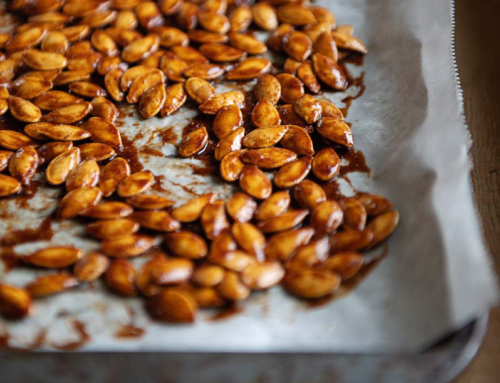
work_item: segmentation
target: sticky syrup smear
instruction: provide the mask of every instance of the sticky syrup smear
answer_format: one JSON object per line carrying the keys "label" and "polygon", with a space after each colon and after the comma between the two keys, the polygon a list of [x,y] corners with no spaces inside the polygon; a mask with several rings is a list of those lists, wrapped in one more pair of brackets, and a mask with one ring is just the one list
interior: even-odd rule
{"label": "sticky syrup smear", "polygon": [[348,86],[346,90],[348,90],[352,88],[356,88],[356,93],[347,96],[341,100],[346,106],[340,109],[345,117],[347,117],[350,108],[352,104],[352,101],[357,99],[363,95],[366,89],[364,82],[365,76],[364,70],[358,77],[354,77],[348,69],[346,64],[352,64],[356,66],[362,66],[364,63],[364,56],[360,54],[356,53],[351,53],[345,57],[339,64],[346,76],[348,81]]}
{"label": "sticky syrup smear", "polygon": [[236,304],[232,304],[219,310],[208,320],[213,321],[218,321],[227,319],[233,316],[242,312],[243,312],[243,308],[236,305]]}
{"label": "sticky syrup smear", "polygon": [[80,348],[90,341],[90,337],[86,330],[86,327],[84,323],[77,320],[72,320],[72,326],[74,330],[75,330],[79,337],[76,341],[72,341],[64,344],[51,344],[51,347],[61,351],[72,351]]}

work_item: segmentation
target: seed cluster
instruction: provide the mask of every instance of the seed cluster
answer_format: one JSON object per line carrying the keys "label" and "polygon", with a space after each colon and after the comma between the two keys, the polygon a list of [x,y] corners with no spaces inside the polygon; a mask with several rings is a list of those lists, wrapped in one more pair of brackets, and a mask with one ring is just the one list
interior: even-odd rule
{"label": "seed cluster", "polygon": [[[359,252],[371,248],[388,238],[398,224],[398,214],[383,196],[360,194],[354,197],[328,200],[322,185],[338,176],[341,161],[335,149],[354,146],[352,131],[337,106],[312,96],[324,89],[342,92],[349,83],[338,62],[348,54],[366,54],[366,47],[354,34],[351,26],[337,25],[334,15],[325,8],[291,0],[270,0],[256,3],[234,0],[160,0],[156,2],[136,0],[14,0],[10,9],[28,19],[13,35],[1,34],[0,89],[0,115],[8,113],[23,124],[23,131],[0,130],[0,173],[0,197],[13,195],[30,183],[36,172],[44,172],[46,183],[67,189],[57,208],[60,220],[84,217],[92,221],[86,227],[87,234],[102,242],[99,251],[86,254],[77,248],[64,246],[44,248],[22,258],[29,266],[67,270],[39,278],[23,288],[0,284],[0,313],[8,318],[21,318],[29,314],[33,298],[51,295],[103,277],[111,290],[123,296],[144,295],[150,315],[162,321],[193,322],[198,308],[217,307],[248,298],[252,290],[265,290],[281,283],[289,293],[308,300],[332,295],[362,268],[365,259]],[[184,135],[178,149],[180,157],[192,157],[205,149],[211,133],[218,139],[213,156],[220,162],[220,177],[227,182],[238,182],[241,190],[226,201],[216,200],[212,193],[197,197],[176,208],[173,201],[147,192],[155,182],[154,175],[146,170],[131,174],[127,160],[116,155],[123,142],[115,123],[118,114],[117,103],[135,104],[143,118],[166,117],[178,111],[190,99],[197,104],[201,113],[214,116],[211,131],[202,125]],[[257,101],[251,113],[252,131],[243,127],[242,107],[246,96],[238,90],[218,94],[211,81],[221,78],[232,81],[257,79],[253,90]],[[263,56],[269,49],[287,57],[282,67]],[[265,44],[247,31],[251,26],[270,33]],[[129,258],[147,255],[150,259],[137,271]],[[150,232],[164,233],[161,251]]]}

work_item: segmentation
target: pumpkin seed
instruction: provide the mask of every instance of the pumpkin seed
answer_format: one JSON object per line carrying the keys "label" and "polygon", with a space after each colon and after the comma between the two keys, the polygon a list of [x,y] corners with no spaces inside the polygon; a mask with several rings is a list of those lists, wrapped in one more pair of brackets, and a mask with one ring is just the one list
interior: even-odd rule
{"label": "pumpkin seed", "polygon": [[80,103],[60,108],[52,111],[44,116],[44,121],[57,124],[72,124],[80,121],[86,117],[90,112],[91,108],[91,104],[87,102],[80,102]]}
{"label": "pumpkin seed", "polygon": [[221,161],[225,155],[231,152],[235,151],[239,151],[241,148],[241,143],[245,133],[245,129],[241,127],[237,127],[236,129],[222,138],[218,143],[215,149],[214,155],[216,160]]}
{"label": "pumpkin seed", "polygon": [[212,203],[215,197],[213,193],[209,193],[192,199],[185,204],[172,210],[172,217],[177,220],[181,222],[192,222],[200,218],[202,211],[206,205]]}
{"label": "pumpkin seed", "polygon": [[63,91],[52,90],[44,93],[35,98],[33,102],[36,106],[43,110],[47,110],[50,111],[65,107],[81,102],[82,100],[81,98],[68,93]]}
{"label": "pumpkin seed", "polygon": [[86,187],[92,187],[96,186],[99,180],[100,169],[95,159],[85,159],[73,169],[71,170],[66,179],[66,189],[69,191],[79,188]]}
{"label": "pumpkin seed", "polygon": [[371,242],[374,236],[374,235],[371,229],[366,229],[362,231],[340,231],[330,236],[329,237],[330,252],[333,254],[344,251],[358,251],[363,249],[367,247]]}
{"label": "pumpkin seed", "polygon": [[215,114],[221,110],[224,106],[235,105],[239,106],[245,101],[245,97],[242,92],[236,91],[229,91],[231,92],[222,93],[214,96],[204,102],[199,106],[199,110],[203,113],[208,114]]}
{"label": "pumpkin seed", "polygon": [[22,185],[29,185],[31,181],[37,170],[39,161],[37,152],[34,147],[30,146],[26,146],[17,150],[10,158],[8,167],[10,175],[21,182]]}
{"label": "pumpkin seed", "polygon": [[226,208],[228,213],[234,221],[239,222],[249,222],[252,218],[255,211],[257,207],[257,203],[249,195],[240,192],[235,194],[227,201]]}
{"label": "pumpkin seed", "polygon": [[130,205],[136,208],[147,210],[151,210],[162,209],[172,206],[175,202],[171,200],[164,197],[159,196],[150,194],[140,194],[135,196],[134,196],[127,199],[126,202]]}
{"label": "pumpkin seed", "polygon": [[319,100],[318,100],[321,105],[322,109],[322,117],[331,117],[342,120],[344,119],[342,112],[333,104],[327,101]]}
{"label": "pumpkin seed", "polygon": [[114,259],[110,264],[105,274],[105,281],[112,291],[120,295],[129,297],[137,295],[137,290],[135,282],[136,276],[136,271],[133,265],[129,262],[123,259]]}
{"label": "pumpkin seed", "polygon": [[[267,52],[267,47],[264,43],[249,35],[238,33],[229,33],[229,41],[230,45],[239,50],[247,53],[252,55],[256,55],[263,54]],[[208,57],[210,56],[204,54]]]}
{"label": "pumpkin seed", "polygon": [[68,247],[60,246],[58,247],[50,247],[39,250],[23,258],[23,260],[27,263],[41,267],[50,268],[63,268],[73,264],[83,256],[83,252],[80,250],[73,247]]}
{"label": "pumpkin seed", "polygon": [[62,72],[54,79],[53,84],[55,86],[59,86],[68,84],[75,81],[79,81],[88,80],[90,77],[90,72],[86,71],[75,70],[73,71],[66,71]]}
{"label": "pumpkin seed", "polygon": [[234,240],[231,234],[229,229],[225,230],[218,236],[212,241],[210,248],[210,256],[215,256],[218,254],[222,254],[228,252],[233,251],[237,249],[237,244]]}
{"label": "pumpkin seed", "polygon": [[108,239],[131,235],[138,231],[140,227],[138,223],[130,219],[126,218],[118,218],[120,219],[102,220],[97,221],[91,223],[86,226],[86,232],[93,237],[99,239]]}
{"label": "pumpkin seed", "polygon": [[189,39],[188,35],[179,29],[178,28],[162,26],[159,26],[152,29],[152,32],[157,33],[160,39],[159,45],[165,48],[169,48],[175,45],[180,45],[185,46],[189,44]]}
{"label": "pumpkin seed", "polygon": [[283,39],[283,47],[285,51],[289,56],[298,61],[301,62],[305,61],[311,54],[312,50],[312,42],[310,38],[304,32],[294,31],[287,35]]}
{"label": "pumpkin seed", "polygon": [[127,97],[127,102],[131,104],[137,103],[142,95],[149,89],[158,84],[163,84],[165,81],[165,77],[164,73],[160,70],[155,68],[148,72],[141,75],[135,79],[130,87]]}
{"label": "pumpkin seed", "polygon": [[278,148],[272,147],[273,148],[268,148],[248,150],[242,153],[241,156],[242,161],[249,164],[257,166],[261,168],[268,169],[278,168],[292,161],[296,160],[297,156],[295,153],[287,149],[282,148]]}
{"label": "pumpkin seed", "polygon": [[198,77],[207,80],[212,80],[218,78],[224,74],[224,69],[218,65],[211,64],[207,63],[196,63],[188,66],[183,70],[182,74],[186,77]]}
{"label": "pumpkin seed", "polygon": [[255,212],[255,220],[261,221],[280,215],[286,212],[290,204],[291,200],[288,191],[281,191],[273,194],[267,199],[261,203]]}
{"label": "pumpkin seed", "polygon": [[32,304],[31,297],[27,290],[13,286],[4,284],[0,284],[0,315],[9,319],[20,319],[29,315],[31,310]]}
{"label": "pumpkin seed", "polygon": [[387,238],[394,231],[398,224],[399,220],[399,213],[394,210],[389,212],[381,214],[372,219],[368,224],[367,227],[369,229],[373,232],[373,237],[369,245],[370,249],[371,248],[377,245]]}
{"label": "pumpkin seed", "polygon": [[24,78],[20,78],[15,81],[11,89],[13,94],[18,97],[22,98],[26,100],[30,100],[44,93],[52,88],[52,84],[50,81],[34,78],[26,77]]}
{"label": "pumpkin seed", "polygon": [[185,90],[189,97],[195,101],[196,103],[201,104],[215,95],[215,89],[211,84],[204,80],[200,78],[195,77],[191,77],[186,80],[185,85]]}
{"label": "pumpkin seed", "polygon": [[24,146],[33,145],[35,144],[35,141],[23,134],[15,131],[9,130],[0,130],[0,146],[7,149],[13,150],[17,150]]}
{"label": "pumpkin seed", "polygon": [[141,235],[129,235],[131,236],[120,237],[104,240],[101,244],[101,251],[106,255],[117,258],[127,258],[139,256],[153,247],[155,242],[154,238]]}
{"label": "pumpkin seed", "polygon": [[224,276],[224,269],[218,265],[204,264],[204,265],[197,267],[193,272],[191,279],[192,282],[196,284],[201,286],[212,287],[218,285],[222,280]]}
{"label": "pumpkin seed", "polygon": [[116,28],[125,29],[136,29],[138,25],[138,21],[136,16],[134,12],[130,10],[122,10],[120,11],[119,11],[115,19],[112,23],[112,26]]}
{"label": "pumpkin seed", "polygon": [[309,227],[304,227],[298,229],[286,231],[273,235],[268,241],[265,251],[266,259],[271,261],[275,260],[286,261],[292,256],[299,247],[308,243],[314,234],[314,230]]}
{"label": "pumpkin seed", "polygon": [[253,197],[257,199],[266,199],[271,195],[272,191],[272,186],[271,182],[259,168],[253,165],[246,165],[243,169],[240,176],[239,181],[240,187],[247,193]]}
{"label": "pumpkin seed", "polygon": [[325,138],[333,142],[347,147],[351,147],[354,145],[352,132],[347,124],[342,120],[336,118],[330,117],[327,117],[320,119],[316,125],[317,131]]}
{"label": "pumpkin seed", "polygon": [[83,282],[91,282],[97,279],[104,274],[109,266],[109,259],[105,256],[97,252],[91,252],[74,264],[73,273],[77,279]]}
{"label": "pumpkin seed", "polygon": [[308,180],[304,180],[295,187],[293,196],[300,206],[312,210],[320,203],[326,200],[326,195],[323,189],[317,184],[312,181]]}
{"label": "pumpkin seed", "polygon": [[[251,291],[241,280],[237,273],[232,271],[226,271],[223,280],[217,285],[216,289],[219,294],[223,297],[231,301],[241,301],[246,299],[250,296]],[[263,2],[258,4],[264,4]]]}
{"label": "pumpkin seed", "polygon": [[[153,318],[166,322],[181,323],[190,323],[194,322],[198,307],[196,302],[192,295],[188,292],[183,290],[179,290],[167,289],[154,296],[147,304],[148,311]],[[183,3],[183,5],[197,5],[190,3]]]}
{"label": "pumpkin seed", "polygon": [[352,252],[346,252],[342,253],[338,253],[328,259],[324,264],[324,268],[333,272],[339,275],[342,279],[344,281],[352,277],[358,273],[361,269],[364,263],[364,257],[358,253]]}
{"label": "pumpkin seed", "polygon": [[297,71],[301,64],[301,62],[295,60],[290,58],[287,58],[283,66],[283,72],[286,73],[293,75],[296,75]]}
{"label": "pumpkin seed", "polygon": [[273,127],[257,129],[251,132],[245,136],[242,142],[243,146],[254,149],[259,148],[264,148],[273,146],[277,144],[283,137],[288,130],[288,126],[278,126]]}
{"label": "pumpkin seed", "polygon": [[262,98],[264,99],[259,100],[253,109],[252,113],[251,118],[253,125],[259,128],[266,128],[273,127],[280,124],[281,120],[279,114],[277,110],[272,103],[266,98]]}
{"label": "pumpkin seed", "polygon": [[66,179],[71,170],[77,166],[80,161],[80,152],[78,148],[74,148],[62,153],[53,159],[49,164],[46,171],[46,177],[49,184],[55,185],[59,185],[65,182]]}
{"label": "pumpkin seed", "polygon": [[59,206],[58,213],[59,218],[64,219],[69,219],[75,217],[90,207],[96,205],[101,200],[102,196],[101,192],[98,188],[95,187],[91,188],[83,188],[75,189],[71,191],[64,196],[60,202]]}
{"label": "pumpkin seed", "polygon": [[147,1],[138,4],[135,8],[135,13],[140,24],[143,28],[148,29],[163,24],[164,20],[156,3],[151,1]]}
{"label": "pumpkin seed", "polygon": [[171,52],[178,56],[181,60],[185,61],[188,65],[192,64],[201,63],[208,63],[209,61],[205,56],[193,47],[176,45],[176,46],[171,47]]}
{"label": "pumpkin seed", "polygon": [[169,56],[168,52],[160,59],[160,69],[164,72],[166,76],[169,81],[178,82],[184,82],[185,80],[183,73],[184,69],[188,66],[188,63],[171,53]]}
{"label": "pumpkin seed", "polygon": [[131,217],[136,221],[143,227],[149,229],[158,231],[167,232],[175,231],[180,229],[180,223],[172,218],[168,212],[164,211],[142,211],[136,212]]}
{"label": "pumpkin seed", "polygon": [[[305,61],[298,67],[297,72],[297,76],[311,92],[316,94],[320,92],[321,87],[316,76],[314,72],[311,64],[309,61]],[[321,104],[320,100],[317,101]]]}
{"label": "pumpkin seed", "polygon": [[49,31],[45,36],[41,44],[41,50],[60,54],[64,54],[67,50],[69,46],[69,42],[66,36],[62,32],[58,31]]}
{"label": "pumpkin seed", "polygon": [[250,7],[247,5],[240,5],[242,6],[235,7],[229,16],[230,26],[230,30],[233,32],[241,32],[247,29],[250,25],[252,21],[252,13]]}
{"label": "pumpkin seed", "polygon": [[300,271],[306,268],[310,268],[318,266],[327,260],[329,248],[328,239],[325,237],[322,238],[305,244],[298,247],[294,255],[292,256],[287,265],[288,270],[296,270]]}
{"label": "pumpkin seed", "polygon": [[283,279],[283,284],[286,290],[292,294],[305,299],[318,299],[332,294],[340,288],[341,278],[337,274],[324,270],[302,270],[304,271],[294,272]]}
{"label": "pumpkin seed", "polygon": [[30,283],[26,287],[27,291],[34,297],[40,297],[52,295],[62,292],[78,285],[78,280],[71,275],[63,274],[57,274],[53,275],[50,275],[39,277]]}
{"label": "pumpkin seed", "polygon": [[200,216],[201,222],[202,227],[207,238],[212,240],[216,237],[227,228],[229,227],[229,223],[226,216],[225,205],[224,201],[216,201],[206,205],[203,209]]}
{"label": "pumpkin seed", "polygon": [[283,166],[276,174],[274,180],[275,185],[280,188],[290,188],[302,182],[309,173],[311,169],[311,164],[312,160],[311,157],[304,157]]}
{"label": "pumpkin seed", "polygon": [[139,103],[139,111],[143,118],[147,119],[152,117],[159,113],[162,108],[165,104],[167,98],[167,94],[164,86],[161,81],[150,88],[146,90],[140,98]]}
{"label": "pumpkin seed", "polygon": [[340,67],[330,58],[325,56],[320,53],[315,53],[312,57],[314,71],[321,81],[335,90],[345,90],[348,84],[347,78]]}
{"label": "pumpkin seed", "polygon": [[150,188],[154,182],[154,178],[153,174],[149,170],[144,170],[133,174],[123,179],[118,186],[117,191],[118,195],[124,198],[133,196],[144,192]]}
{"label": "pumpkin seed", "polygon": [[225,43],[229,41],[227,35],[223,35],[216,33],[206,31],[202,30],[190,30],[187,35],[190,41],[194,43],[202,44],[209,43]]}
{"label": "pumpkin seed", "polygon": [[268,59],[260,57],[251,57],[246,59],[240,63],[233,69],[226,73],[226,80],[247,80],[255,78],[261,75],[270,71],[271,67],[271,63]]}
{"label": "pumpkin seed", "polygon": [[208,10],[204,10],[197,13],[198,21],[202,28],[208,31],[217,33],[222,34],[226,34],[230,28],[230,24],[229,20],[225,15],[221,14]]}
{"label": "pumpkin seed", "polygon": [[240,155],[242,151],[236,151],[229,153],[222,158],[220,165],[220,174],[223,179],[228,182],[233,182],[239,179],[245,165],[240,159]]}
{"label": "pumpkin seed", "polygon": [[120,90],[119,83],[120,85],[120,80],[125,72],[120,68],[115,68],[107,72],[105,76],[104,81],[105,86],[108,93],[112,99],[118,102],[122,101],[124,98],[124,93]]}
{"label": "pumpkin seed", "polygon": [[107,197],[113,194],[116,190],[121,181],[130,175],[130,168],[126,160],[122,158],[116,158],[106,165],[101,172],[99,184],[99,188],[101,189],[104,196]]}
{"label": "pumpkin seed", "polygon": [[329,58],[335,62],[338,62],[338,53],[337,46],[335,42],[332,37],[331,33],[328,30],[319,35],[317,39],[313,45],[313,53],[319,53]]}
{"label": "pumpkin seed", "polygon": [[294,26],[304,26],[308,24],[313,24],[317,21],[314,15],[311,10],[307,7],[301,4],[291,3],[279,6],[277,10],[277,14],[278,18],[281,23],[286,23],[290,24]]}
{"label": "pumpkin seed", "polygon": [[276,77],[280,83],[281,89],[282,89],[281,94],[281,100],[285,103],[289,103],[294,104],[298,99],[304,95],[304,88],[302,82],[296,77],[292,75],[284,73],[280,73]]}
{"label": "pumpkin seed", "polygon": [[14,153],[10,151],[8,151],[0,150],[0,172],[1,172],[7,168],[8,164],[10,159]]}
{"label": "pumpkin seed", "polygon": [[161,286],[178,285],[188,282],[193,272],[194,266],[192,261],[187,259],[178,258],[176,259],[167,259],[155,266],[152,270],[152,276],[154,283]]}
{"label": "pumpkin seed", "polygon": [[314,158],[312,164],[312,169],[314,174],[319,180],[324,181],[330,181],[339,173],[340,169],[340,159],[335,150],[330,147],[326,147],[318,152]]}
{"label": "pumpkin seed", "polygon": [[23,58],[23,62],[28,66],[33,69],[38,70],[49,70],[62,69],[66,66],[68,62],[66,58],[62,55],[58,53],[41,51],[35,50],[28,50],[24,52]]}
{"label": "pumpkin seed", "polygon": [[134,63],[139,61],[144,58],[148,55],[155,52],[158,49],[160,40],[158,34],[149,34],[142,38],[137,39],[129,43],[123,50],[121,56],[124,61],[128,63]]}
{"label": "pumpkin seed", "polygon": [[91,141],[107,145],[113,148],[117,148],[121,147],[122,143],[121,137],[119,132],[115,125],[99,117],[92,117],[81,125],[86,131],[90,132],[91,136],[90,137]]}
{"label": "pumpkin seed", "polygon": [[165,236],[165,243],[172,254],[181,258],[198,259],[205,257],[209,251],[206,243],[203,238],[194,233],[187,231],[180,231],[175,233],[170,233]]}
{"label": "pumpkin seed", "polygon": [[269,37],[267,41],[267,45],[276,52],[283,52],[283,38],[287,35],[294,31],[294,26],[285,23],[280,25]]}
{"label": "pumpkin seed", "polygon": [[257,261],[255,257],[245,252],[238,250],[234,250],[223,253],[211,253],[208,259],[210,262],[221,266],[232,271],[240,272],[250,265],[256,263]]}
{"label": "pumpkin seed", "polygon": [[241,249],[242,249],[255,257],[256,259],[261,260],[264,258],[264,249],[266,244],[266,240],[263,234],[253,225],[249,223],[235,222],[232,227],[231,230],[233,237]]}
{"label": "pumpkin seed", "polygon": [[268,31],[275,30],[278,26],[278,18],[275,9],[267,3],[259,3],[252,6],[251,10],[253,21],[261,28]]}
{"label": "pumpkin seed", "polygon": [[264,74],[259,76],[256,84],[254,88],[254,93],[257,100],[264,98],[271,102],[274,106],[277,104],[281,96],[281,85],[279,81],[273,76],[268,74]]}
{"label": "pumpkin seed", "polygon": [[376,216],[391,211],[393,208],[392,204],[385,198],[381,196],[368,194],[361,194],[356,197],[357,201],[358,200],[363,204],[367,212],[368,216]]}
{"label": "pumpkin seed", "polygon": [[21,188],[21,183],[14,178],[1,174],[0,175],[0,197],[3,197],[17,193]]}
{"label": "pumpkin seed", "polygon": [[41,117],[41,112],[39,108],[28,100],[25,100],[19,97],[9,96],[8,101],[9,110],[13,117],[18,120],[24,122],[30,122],[30,123],[39,121]]}
{"label": "pumpkin seed", "polygon": [[270,218],[266,220],[259,222],[258,227],[264,234],[288,230],[301,223],[309,213],[307,210],[290,210],[278,216]]}
{"label": "pumpkin seed", "polygon": [[343,212],[341,206],[335,201],[325,201],[318,204],[314,209],[311,214],[311,218],[310,219],[311,225],[314,229],[317,236],[333,234],[332,233],[339,227],[342,222],[343,218]]}
{"label": "pumpkin seed", "polygon": [[222,44],[216,43],[207,43],[200,46],[199,49],[202,54],[212,61],[221,62],[233,62],[245,57],[245,52],[242,50]]}
{"label": "pumpkin seed", "polygon": [[365,45],[362,41],[355,37],[351,34],[342,32],[338,30],[331,32],[331,35],[338,47],[343,49],[350,50],[364,54],[368,53]]}
{"label": "pumpkin seed", "polygon": [[225,137],[234,131],[243,124],[243,117],[240,108],[236,105],[229,105],[221,108],[217,114],[213,123],[213,130],[216,136],[220,139]]}
{"label": "pumpkin seed", "polygon": [[150,258],[142,267],[140,271],[136,274],[136,284],[142,295],[149,297],[153,297],[161,292],[166,288],[156,285],[153,280],[152,273],[153,269],[166,260],[166,257],[164,253],[160,251],[154,251],[153,255]]}
{"label": "pumpkin seed", "polygon": [[40,27],[32,27],[24,31],[20,32],[14,36],[5,44],[4,48],[8,51],[17,51],[21,50],[38,45],[42,40],[46,32],[44,28]]}
{"label": "pumpkin seed", "polygon": [[91,115],[95,117],[99,117],[105,120],[110,123],[114,123],[119,114],[118,110],[114,104],[107,99],[103,97],[95,97],[91,102],[92,109],[91,110]]}
{"label": "pumpkin seed", "polygon": [[205,127],[201,125],[201,127],[191,132],[184,136],[179,146],[179,152],[180,156],[185,157],[189,157],[194,155],[204,149],[208,141],[208,133]]}
{"label": "pumpkin seed", "polygon": [[62,153],[68,151],[73,148],[73,143],[70,141],[66,142],[50,142],[45,144],[38,149],[39,165],[43,164],[48,163],[57,156]]}
{"label": "pumpkin seed", "polygon": [[347,230],[355,230],[360,231],[364,230],[366,224],[367,218],[367,212],[364,206],[358,199],[354,198],[346,198],[339,201],[343,211],[344,215],[343,223],[343,227]]}
{"label": "pumpkin seed", "polygon": [[181,2],[180,8],[176,16],[176,22],[182,29],[187,30],[195,29],[198,23],[197,15],[199,11],[198,5],[191,3]]}
{"label": "pumpkin seed", "polygon": [[152,66],[143,65],[139,65],[126,70],[120,80],[120,88],[124,93],[128,90],[136,78],[141,76],[154,70],[155,68]]}

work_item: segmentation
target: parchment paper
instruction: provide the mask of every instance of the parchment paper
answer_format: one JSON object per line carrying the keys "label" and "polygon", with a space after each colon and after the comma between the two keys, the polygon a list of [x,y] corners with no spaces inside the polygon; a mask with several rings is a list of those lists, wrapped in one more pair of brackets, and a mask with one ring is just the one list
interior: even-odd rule
{"label": "parchment paper", "polygon": [[[401,215],[399,228],[389,241],[389,255],[362,284],[350,294],[329,304],[312,309],[284,294],[280,287],[267,293],[255,294],[245,303],[243,312],[220,321],[208,321],[209,313],[202,314],[196,325],[176,326],[152,322],[144,312],[141,300],[115,298],[101,285],[87,286],[37,302],[33,316],[19,323],[0,322],[0,328],[9,331],[11,345],[29,346],[43,329],[47,331],[45,349],[79,339],[71,324],[74,317],[85,323],[91,339],[82,350],[246,351],[251,352],[287,351],[294,352],[416,352],[452,330],[458,328],[487,310],[497,297],[494,279],[482,240],[472,197],[469,176],[471,165],[467,154],[471,141],[464,123],[452,56],[452,10],[448,1],[380,0],[324,0],[317,3],[334,11],[340,24],[354,24],[356,35],[368,44],[369,52],[362,68],[350,68],[354,74],[365,71],[365,94],[354,102],[346,120],[352,124],[356,147],[364,152],[373,173],[373,179],[353,176],[354,185],[361,190],[382,194],[394,203]],[[184,111],[166,119],[156,118],[134,125],[137,119],[129,116],[120,131],[137,145],[161,150],[166,157],[141,156],[145,167],[164,177],[161,185],[181,202],[193,196],[178,185],[184,185],[194,193],[214,191],[223,199],[233,192],[232,186],[207,177],[195,175],[185,163],[193,160],[175,158],[175,145],[162,145],[158,133],[170,126],[181,140],[182,128],[196,111]],[[0,222],[0,235],[6,234],[7,228],[36,227],[44,217],[53,212],[59,192],[55,189],[40,188],[38,195],[29,202],[31,209],[26,209],[4,200],[0,201],[0,211],[8,212]],[[52,225],[55,232],[52,244],[71,244],[87,249],[96,248],[96,243],[82,237],[83,229],[70,221]],[[146,329],[144,336],[136,339],[118,339],[113,335],[121,325],[130,323]],[[15,269],[1,278],[5,281],[21,285],[33,279],[33,270]],[[23,255],[48,242],[16,246],[16,251]],[[341,108],[344,95],[324,93],[323,97],[328,97]]]}

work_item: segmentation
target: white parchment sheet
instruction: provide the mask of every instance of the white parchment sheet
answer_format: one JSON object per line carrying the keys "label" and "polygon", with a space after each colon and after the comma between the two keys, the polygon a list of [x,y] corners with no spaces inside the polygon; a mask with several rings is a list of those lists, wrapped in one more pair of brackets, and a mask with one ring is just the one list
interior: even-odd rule
{"label": "white parchment sheet", "polygon": [[[110,295],[100,283],[36,302],[33,316],[19,323],[0,322],[0,332],[8,330],[13,345],[30,345],[43,328],[47,330],[46,348],[76,340],[80,337],[71,325],[74,317],[85,323],[91,339],[81,350],[149,350],[190,351],[393,352],[417,351],[486,311],[497,299],[495,282],[482,240],[473,202],[469,174],[471,166],[467,153],[471,140],[462,119],[451,53],[451,2],[444,0],[325,0],[316,2],[333,10],[340,24],[353,24],[357,36],[367,43],[369,50],[364,66],[353,70],[364,70],[366,90],[363,96],[354,102],[346,120],[352,124],[356,148],[362,150],[373,173],[372,181],[353,176],[356,188],[387,196],[401,213],[400,225],[389,241],[389,254],[368,278],[349,295],[312,309],[275,287],[268,293],[255,294],[245,303],[243,312],[219,321],[208,321],[203,313],[196,325],[176,326],[152,322],[144,312],[142,300],[123,299]],[[186,109],[167,119],[155,118],[134,126],[136,119],[128,117],[121,133],[133,140],[140,131],[144,138],[134,140],[137,146],[148,146],[162,151],[166,157],[140,157],[145,167],[165,176],[161,183],[181,203],[190,196],[178,184],[186,185],[195,194],[214,190],[221,198],[230,195],[233,187],[209,177],[194,175],[185,162],[195,160],[174,158],[175,147],[159,141],[159,132],[169,126],[181,137],[182,128],[196,111]],[[0,223],[0,236],[6,233],[7,227],[22,228],[34,226],[54,210],[58,190],[41,188],[38,195],[30,201],[31,209],[22,209],[10,202],[0,201],[0,210],[10,213]],[[51,244],[72,244],[87,249],[95,249],[96,243],[82,237],[83,229],[70,222],[52,225],[56,233]],[[120,325],[130,323],[146,329],[144,336],[133,339],[118,339],[114,335]],[[16,269],[0,277],[7,282],[22,284],[33,279],[33,270]],[[16,251],[23,254],[48,242],[17,246]],[[341,107],[342,95],[323,94]]]}

